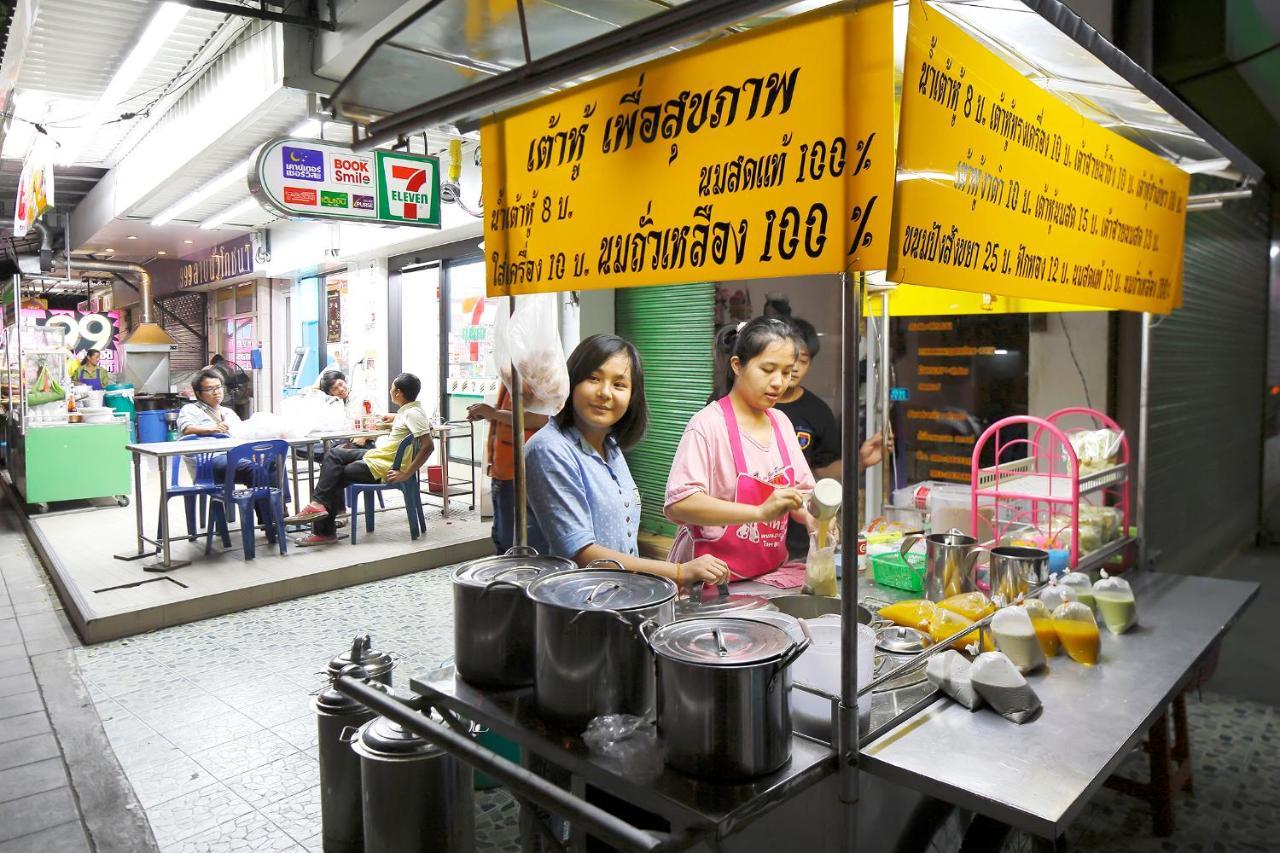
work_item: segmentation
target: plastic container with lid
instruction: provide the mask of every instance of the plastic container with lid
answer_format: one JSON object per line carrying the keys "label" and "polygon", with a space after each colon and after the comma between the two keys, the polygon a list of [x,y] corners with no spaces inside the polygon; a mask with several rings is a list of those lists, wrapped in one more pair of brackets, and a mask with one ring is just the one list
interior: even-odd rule
{"label": "plastic container with lid", "polygon": [[[794,680],[823,690],[833,695],[840,695],[841,655],[841,621],[839,617],[830,616],[807,621],[812,643],[791,667]],[[793,713],[797,728],[816,736],[827,737],[831,735],[831,702],[817,695],[793,687],[791,695]],[[861,687],[869,683],[873,678],[876,634],[868,625],[858,625],[857,684]],[[869,713],[871,705],[871,692],[859,697],[857,703],[860,714]]]}
{"label": "plastic container with lid", "polygon": [[1043,602],[1038,599],[1031,599],[1024,602],[1023,606],[1029,617],[1042,651],[1047,659],[1058,655],[1061,644],[1053,624],[1052,614]]}
{"label": "plastic container with lid", "polygon": [[1101,579],[1092,586],[1096,609],[1109,630],[1114,634],[1121,634],[1133,627],[1138,621],[1136,602],[1130,585],[1123,578],[1110,576],[1104,568],[1101,573]]}
{"label": "plastic container with lid", "polygon": [[1059,606],[1053,613],[1053,624],[1063,648],[1073,660],[1086,665],[1094,665],[1099,661],[1101,640],[1099,630],[1092,609],[1077,601],[1072,601]]}
{"label": "plastic container with lid", "polygon": [[1020,672],[1024,674],[1039,668],[1047,662],[1031,619],[1026,609],[1015,605],[998,610],[992,618],[991,629],[997,648],[1004,653]]}

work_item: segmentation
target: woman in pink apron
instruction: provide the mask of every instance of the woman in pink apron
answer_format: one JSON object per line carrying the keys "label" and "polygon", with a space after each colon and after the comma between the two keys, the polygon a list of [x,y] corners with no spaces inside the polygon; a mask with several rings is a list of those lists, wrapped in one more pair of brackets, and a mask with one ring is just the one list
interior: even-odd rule
{"label": "woman in pink apron", "polygon": [[813,519],[803,508],[805,496],[815,483],[788,418],[772,408],[787,388],[797,352],[791,327],[777,319],[757,318],[739,327],[725,327],[716,337],[718,369],[714,399],[688,423],[676,453],[668,481],[664,511],[680,528],[668,559],[678,562],[708,553],[728,563],[731,580],[757,579],[780,586],[797,586],[801,579],[786,572],[773,575],[787,561],[786,532],[788,517],[812,527]]}

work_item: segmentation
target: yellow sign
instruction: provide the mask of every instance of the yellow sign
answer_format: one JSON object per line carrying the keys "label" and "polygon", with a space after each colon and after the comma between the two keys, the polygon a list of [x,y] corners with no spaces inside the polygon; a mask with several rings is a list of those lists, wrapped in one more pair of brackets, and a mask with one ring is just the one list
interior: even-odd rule
{"label": "yellow sign", "polygon": [[[980,314],[1007,314],[1104,311],[1108,309],[1076,304],[1061,303],[986,293],[949,290],[941,288],[898,283],[889,293],[890,316],[896,317],[973,315]],[[883,312],[880,294],[868,292],[865,307],[866,314],[879,317]]]}
{"label": "yellow sign", "polygon": [[890,280],[973,292],[1164,314],[1181,303],[1181,266],[1189,176],[1166,161],[1090,121],[1009,67],[934,8],[912,0],[905,60],[897,177],[888,276]]}
{"label": "yellow sign", "polygon": [[481,128],[488,295],[497,295],[881,269],[886,263],[892,171],[892,7],[883,1],[854,11],[826,10],[746,34],[736,35],[582,86],[487,121]]}

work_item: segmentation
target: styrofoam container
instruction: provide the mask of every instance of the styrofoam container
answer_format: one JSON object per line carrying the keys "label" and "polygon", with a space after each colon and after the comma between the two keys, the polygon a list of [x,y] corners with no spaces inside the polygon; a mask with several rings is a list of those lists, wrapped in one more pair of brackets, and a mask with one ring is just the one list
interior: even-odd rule
{"label": "styrofoam container", "polygon": [[[840,677],[840,642],[841,620],[836,614],[806,621],[813,641],[810,646],[792,665],[792,678],[838,696],[841,692]],[[826,739],[831,736],[831,704],[829,700],[801,690],[793,688],[791,693],[793,721],[795,728],[808,734]],[[859,624],[857,681],[860,686],[871,682],[874,673],[875,633],[869,626]],[[871,695],[866,694],[858,699],[859,714],[870,713]]]}

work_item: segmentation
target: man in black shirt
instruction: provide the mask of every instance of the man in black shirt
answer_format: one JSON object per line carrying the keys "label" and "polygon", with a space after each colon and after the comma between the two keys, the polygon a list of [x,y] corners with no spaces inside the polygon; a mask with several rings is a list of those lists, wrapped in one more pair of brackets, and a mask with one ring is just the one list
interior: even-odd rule
{"label": "man in black shirt", "polygon": [[[820,397],[804,388],[803,383],[820,348],[820,339],[813,325],[801,318],[788,318],[788,322],[794,330],[798,353],[790,384],[776,405],[791,421],[795,429],[799,444],[816,479],[827,477],[839,480],[842,474],[840,428],[832,410]],[[803,559],[808,553],[809,537],[805,526],[792,520],[788,524],[787,541],[789,555],[794,559]],[[884,438],[878,434],[865,441],[859,450],[859,470],[881,462]]]}

